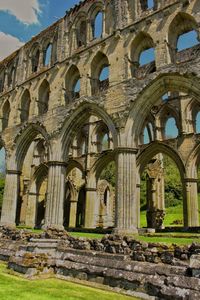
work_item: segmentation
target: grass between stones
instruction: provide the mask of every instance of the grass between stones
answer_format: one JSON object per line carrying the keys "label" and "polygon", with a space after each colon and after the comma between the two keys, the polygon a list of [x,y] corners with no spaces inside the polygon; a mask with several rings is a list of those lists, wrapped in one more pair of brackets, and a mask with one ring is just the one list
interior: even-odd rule
{"label": "grass between stones", "polygon": [[[177,232],[163,232],[161,233],[157,233],[145,234],[135,235],[133,236],[136,240],[153,243],[178,244],[176,245],[189,245],[193,243],[193,242],[198,243],[200,243],[200,233]],[[81,238],[100,239],[105,236],[104,235],[104,234],[95,233],[79,232],[69,232],[69,234],[73,237]],[[33,229],[29,229],[31,232],[39,234],[43,232],[43,230]],[[18,229],[22,228],[23,227],[18,227]]]}
{"label": "grass between stones", "polygon": [[60,300],[64,299],[71,300],[95,300],[107,300],[111,299],[120,300],[132,300],[136,299],[136,298],[123,295],[103,290],[81,285],[62,280],[56,279],[44,279],[30,280],[10,274],[5,265],[0,263],[0,300],[28,300],[26,299],[34,300]]}

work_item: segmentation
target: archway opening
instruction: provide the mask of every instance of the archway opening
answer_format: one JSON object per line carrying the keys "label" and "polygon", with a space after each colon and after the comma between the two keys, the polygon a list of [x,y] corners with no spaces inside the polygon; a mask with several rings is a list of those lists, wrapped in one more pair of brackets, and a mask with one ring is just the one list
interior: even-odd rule
{"label": "archway opening", "polygon": [[35,226],[36,228],[40,228],[44,225],[45,219],[45,213],[46,203],[47,185],[47,176],[46,179],[45,177],[37,188],[37,199],[36,216],[36,222]]}
{"label": "archway opening", "polygon": [[178,129],[177,127],[175,118],[171,117],[169,117],[166,122],[165,127],[165,139],[169,139],[178,137],[179,131],[178,133]]}
{"label": "archway opening", "polygon": [[26,90],[23,95],[21,101],[21,105],[20,112],[21,110],[20,117],[21,122],[26,122],[28,120],[29,116],[30,103],[31,101],[30,94],[28,90]]}
{"label": "archway opening", "polygon": [[198,35],[196,31],[197,30],[191,30],[191,31],[184,33],[180,35],[179,36],[177,42],[177,52],[183,51],[183,50],[191,48],[199,44]]}
{"label": "archway opening", "polygon": [[77,209],[76,226],[77,227],[84,227],[85,223],[85,213],[86,197],[86,192],[85,185],[84,185],[80,188],[78,196]]}
{"label": "archway opening", "polygon": [[24,157],[22,162],[20,179],[19,186],[19,190],[17,202],[16,223],[18,225],[25,225],[33,227],[41,227],[44,223],[44,214],[46,203],[47,179],[47,173],[48,173],[46,165],[45,165],[48,160],[48,149],[45,141],[41,134],[38,134],[32,141],[29,146]]}
{"label": "archway opening", "polygon": [[52,44],[48,44],[45,50],[44,51],[44,63],[43,61],[44,66],[49,66],[51,62],[52,52]]}
{"label": "archway opening", "polygon": [[100,11],[96,14],[92,28],[93,33],[93,37],[94,39],[101,38],[103,33],[103,12]]}
{"label": "archway opening", "polygon": [[176,164],[170,157],[165,154],[159,153],[150,160],[146,166],[141,176],[140,195],[140,226],[143,227],[158,228],[160,229],[164,227],[183,226],[184,223],[183,218],[183,187],[181,178],[179,170]]}
{"label": "archway opening", "polygon": [[140,66],[143,66],[151,63],[155,61],[155,51],[153,47],[151,48],[149,48],[141,52],[140,55],[139,62]]}
{"label": "archway opening", "polygon": [[109,228],[114,227],[115,217],[115,196],[116,174],[116,168],[115,163],[116,162],[112,161],[106,165],[103,169],[97,182],[97,201],[98,206],[97,213],[98,216],[97,221],[97,227],[104,228]]}
{"label": "archway opening", "polygon": [[37,46],[33,51],[31,60],[32,66],[32,72],[37,72],[39,67],[39,63],[40,53],[39,49],[37,49]]}
{"label": "archway opening", "polygon": [[7,128],[9,124],[9,120],[10,114],[11,109],[9,101],[8,100],[4,103],[2,111],[2,130],[6,129]]}
{"label": "archway opening", "polygon": [[39,90],[38,99],[38,114],[41,115],[47,112],[48,110],[49,104],[50,90],[50,86],[47,80],[44,80],[40,86]]}
{"label": "archway opening", "polygon": [[81,83],[80,73],[78,69],[75,65],[72,65],[67,72],[65,79],[65,89],[66,91],[65,96],[65,100],[66,104],[67,104],[80,97]]}
{"label": "archway opening", "polygon": [[107,57],[104,53],[100,52],[99,51],[93,59],[91,65],[91,81],[92,95],[100,93],[98,92],[102,92],[105,90],[109,87],[109,77],[110,73],[109,68],[109,62]]}
{"label": "archway opening", "polygon": [[85,188],[85,180],[82,172],[79,168],[75,167],[70,170],[71,171],[67,174],[66,179],[65,197],[64,202],[64,218],[63,223],[64,227],[68,227],[72,228],[77,227],[82,227],[84,226],[84,222],[85,206],[86,195]]}

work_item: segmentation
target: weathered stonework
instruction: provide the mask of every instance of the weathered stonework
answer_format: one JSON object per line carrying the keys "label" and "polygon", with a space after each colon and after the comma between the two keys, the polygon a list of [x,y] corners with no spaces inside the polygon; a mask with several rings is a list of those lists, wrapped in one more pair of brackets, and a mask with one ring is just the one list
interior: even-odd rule
{"label": "weathered stonework", "polygon": [[[177,40],[180,35],[194,29],[199,36],[200,12],[200,0],[176,0],[154,1],[154,7],[150,9],[146,0],[125,0],[95,1],[85,0],[66,13],[64,17],[41,33],[0,63],[0,91],[1,145],[6,151],[6,180],[1,220],[1,224],[13,226],[20,223],[31,227],[50,226],[57,228],[82,226],[87,228],[104,227],[114,227],[116,233],[135,233],[140,226],[139,214],[140,200],[140,176],[146,166],[161,153],[167,154],[175,161],[180,172],[183,187],[184,209],[184,226],[188,227],[199,226],[197,190],[197,167],[199,163],[199,135],[196,128],[196,117],[200,108],[199,104],[200,84],[199,80],[200,52],[200,45],[181,51],[177,51]],[[102,199],[98,194],[99,181],[102,170],[112,160],[116,165],[116,188],[115,205],[112,204],[113,199],[104,198],[104,204],[112,206],[114,210],[102,207]],[[159,222],[149,221],[149,226],[162,227],[162,219],[165,210],[162,190],[163,180],[151,177],[152,195],[150,195],[149,210],[151,217],[160,211],[163,215],[158,217]],[[171,117],[175,119],[178,130],[177,138],[169,139],[165,134],[166,121]],[[139,59],[142,51],[154,47],[156,60],[146,65],[141,65]],[[101,37],[95,37],[95,18],[99,12],[103,12],[102,31]],[[100,75],[103,67],[109,67],[109,78],[101,80]],[[151,137],[149,143],[145,145],[143,134],[146,127]],[[47,62],[47,52],[51,48],[51,58]],[[168,101],[163,101],[162,96],[168,93]],[[80,79],[80,91],[77,86]],[[106,148],[104,144],[106,136]]]}
{"label": "weathered stonework", "polygon": [[[30,278],[41,275],[50,276],[56,276],[59,278],[74,278],[85,281],[94,282],[115,288],[128,291],[129,294],[135,295],[142,299],[170,299],[185,300],[190,299],[198,300],[200,296],[200,244],[193,244],[189,246],[170,246],[153,243],[148,243],[140,242],[133,238],[127,237],[108,235],[100,240],[96,239],[76,238],[69,236],[66,232],[53,229],[49,229],[40,235],[35,235],[23,230],[20,231],[7,228],[0,228],[0,259],[8,263],[8,267]],[[149,298],[144,296],[145,294],[149,295]]]}

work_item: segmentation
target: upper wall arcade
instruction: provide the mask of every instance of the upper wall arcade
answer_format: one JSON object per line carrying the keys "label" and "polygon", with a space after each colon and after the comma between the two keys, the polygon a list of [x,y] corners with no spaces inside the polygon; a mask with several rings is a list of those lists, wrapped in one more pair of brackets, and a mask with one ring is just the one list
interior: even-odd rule
{"label": "upper wall arcade", "polygon": [[[106,0],[85,0],[67,12],[64,17],[42,32],[0,63],[0,110],[1,146],[6,150],[6,182],[1,219],[1,223],[12,225],[19,223],[31,226],[81,226],[92,228],[99,226],[115,228],[116,232],[123,233],[136,231],[140,226],[139,213],[140,175],[151,160],[160,161],[159,153],[163,153],[171,157],[179,169],[183,187],[184,226],[198,226],[197,175],[197,168],[199,164],[199,132],[196,124],[200,107],[200,70],[200,0]],[[101,180],[101,171],[111,161],[115,162],[117,178],[115,196],[109,183]],[[149,207],[150,219],[165,208],[156,195],[152,195]],[[168,124],[172,120],[177,132],[173,137],[168,131]],[[186,38],[190,33],[193,40]]]}

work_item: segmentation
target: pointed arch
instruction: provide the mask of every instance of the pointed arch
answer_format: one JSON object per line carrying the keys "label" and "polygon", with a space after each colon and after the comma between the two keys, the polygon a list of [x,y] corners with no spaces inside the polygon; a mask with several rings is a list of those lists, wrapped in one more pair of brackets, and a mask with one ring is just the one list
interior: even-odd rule
{"label": "pointed arch", "polygon": [[51,152],[50,145],[48,141],[49,137],[45,128],[37,124],[29,124],[20,134],[17,138],[15,142],[15,150],[14,148],[12,163],[13,161],[14,166],[10,166],[14,169],[21,171],[23,164],[23,162],[29,147],[31,143],[38,134],[41,134],[45,140],[48,148],[48,151]]}
{"label": "pointed arch", "polygon": [[63,158],[66,158],[69,151],[69,148],[74,136],[76,131],[78,130],[91,115],[95,115],[99,117],[107,126],[112,135],[114,147],[117,147],[118,141],[117,135],[117,131],[114,123],[110,117],[104,109],[99,107],[98,105],[94,103],[84,102],[79,105],[71,116],[67,118],[63,126],[60,137],[60,144],[62,148],[62,152]]}
{"label": "pointed arch", "polygon": [[8,126],[9,122],[9,118],[11,109],[9,100],[6,100],[4,104],[3,103],[2,114],[2,130],[6,129]]}
{"label": "pointed arch", "polygon": [[24,122],[28,120],[29,116],[30,102],[31,104],[31,98],[29,90],[26,89],[23,94],[21,99],[20,110],[20,118],[21,122]]}
{"label": "pointed arch", "polygon": [[77,66],[73,65],[71,65],[66,74],[65,79],[65,85],[66,93],[65,100],[66,104],[67,104],[76,99],[80,97],[80,84],[81,84],[80,80],[81,78],[79,70]]}
{"label": "pointed arch", "polygon": [[103,52],[99,51],[94,57],[91,63],[91,90],[93,95],[106,89],[109,87],[109,66],[110,66],[108,58]]}
{"label": "pointed arch", "polygon": [[[141,31],[135,38],[132,43],[131,46],[130,52],[131,60],[131,70],[132,76],[134,76],[139,77],[137,78],[144,77],[147,73],[151,73],[156,70],[155,59],[155,44],[152,38],[148,33]],[[141,70],[142,67],[145,70]]]}
{"label": "pointed arch", "polygon": [[150,160],[158,154],[161,153],[165,154],[171,158],[177,165],[178,169],[179,169],[182,180],[184,180],[185,173],[186,173],[184,164],[182,159],[178,153],[178,152],[168,145],[163,143],[157,142],[153,142],[153,143],[149,145],[141,152],[137,158],[137,165],[139,169],[141,175],[144,170],[145,166],[147,165]]}
{"label": "pointed arch", "polygon": [[193,30],[197,32],[197,36],[199,35],[198,30],[198,24],[194,17],[187,13],[183,12],[179,12],[174,18],[170,24],[169,26],[168,35],[168,43],[170,46],[170,52],[171,60],[172,62],[176,61],[177,58],[176,55],[178,49],[177,48],[178,37]]}
{"label": "pointed arch", "polygon": [[168,91],[172,91],[177,92],[177,90],[184,93],[190,95],[200,102],[200,98],[199,96],[200,92],[199,87],[199,83],[194,81],[192,76],[187,75],[183,76],[176,73],[175,74],[164,74],[160,75],[143,89],[141,93],[138,96],[137,100],[132,104],[132,108],[130,110],[129,116],[126,123],[125,130],[125,141],[128,147],[133,147],[137,145],[137,138],[142,130],[142,126],[146,118],[159,99]]}
{"label": "pointed arch", "polygon": [[49,82],[45,79],[44,79],[39,88],[38,97],[38,114],[41,115],[47,112],[48,110],[49,104],[50,88]]}

